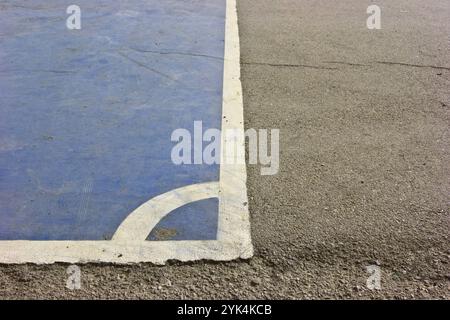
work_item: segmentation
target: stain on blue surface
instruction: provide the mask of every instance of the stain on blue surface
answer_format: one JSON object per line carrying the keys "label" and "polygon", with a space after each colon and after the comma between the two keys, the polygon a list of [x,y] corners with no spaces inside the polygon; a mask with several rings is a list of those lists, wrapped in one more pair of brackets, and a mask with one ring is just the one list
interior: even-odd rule
{"label": "stain on blue surface", "polygon": [[159,222],[148,236],[147,240],[215,240],[217,237],[217,232],[218,216],[216,213],[218,205],[218,198],[210,198],[212,199],[201,200],[183,206],[174,210]]}
{"label": "stain on blue surface", "polygon": [[[66,29],[67,1],[42,0],[38,1],[3,1],[0,5],[0,240],[98,240],[109,239],[126,216],[141,204],[153,197],[176,188],[196,183],[219,180],[219,167],[207,165],[173,165],[169,155],[174,144],[170,140],[171,132],[179,127],[193,130],[194,120],[203,120],[203,128],[220,128],[221,112],[224,41],[225,0],[183,1],[168,0],[96,1],[77,1],[82,13],[82,30]],[[217,205],[209,204],[207,209],[217,215]]]}

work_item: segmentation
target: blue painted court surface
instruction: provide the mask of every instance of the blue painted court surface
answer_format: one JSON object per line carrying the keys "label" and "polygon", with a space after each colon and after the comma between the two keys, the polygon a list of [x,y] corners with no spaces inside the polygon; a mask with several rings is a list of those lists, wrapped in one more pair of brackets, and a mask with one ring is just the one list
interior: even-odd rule
{"label": "blue painted court surface", "polygon": [[[40,0],[36,1],[1,1],[0,6],[0,240],[99,240],[110,239],[120,224],[134,209],[155,196],[183,186],[219,180],[219,165],[174,165],[171,160],[171,151],[175,143],[170,140],[172,131],[183,127],[193,132],[194,121],[202,120],[204,129],[221,127],[225,10],[225,0],[180,1],[170,0],[94,1],[75,1],[81,9],[82,30],[68,30],[66,25],[68,1]],[[216,239],[218,199],[208,199],[183,206],[166,216],[148,236],[148,240],[193,240]]]}

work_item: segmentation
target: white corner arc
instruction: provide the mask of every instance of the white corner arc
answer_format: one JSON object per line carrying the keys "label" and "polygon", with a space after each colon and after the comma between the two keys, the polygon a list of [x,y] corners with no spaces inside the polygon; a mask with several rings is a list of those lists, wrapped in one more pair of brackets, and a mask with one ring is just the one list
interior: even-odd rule
{"label": "white corner arc", "polygon": [[209,182],[185,186],[162,194],[151,199],[140,206],[128,215],[124,221],[120,224],[112,238],[112,241],[145,241],[152,229],[167,215],[174,210],[186,204],[201,200],[218,197],[219,191],[219,182]]}

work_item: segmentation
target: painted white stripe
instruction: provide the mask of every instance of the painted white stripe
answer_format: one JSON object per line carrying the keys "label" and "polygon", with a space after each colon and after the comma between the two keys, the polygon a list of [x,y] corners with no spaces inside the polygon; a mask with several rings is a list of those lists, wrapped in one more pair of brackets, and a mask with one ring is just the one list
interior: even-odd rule
{"label": "painted white stripe", "polygon": [[[246,168],[245,161],[241,162],[238,158],[238,154],[245,154],[245,146],[242,91],[240,76],[240,54],[239,37],[236,4],[236,0],[227,0],[227,5],[225,33],[224,78],[223,82],[222,137],[220,184],[218,237],[218,241],[231,242],[237,246],[241,247],[242,251],[251,256],[253,251],[250,234],[250,228],[246,180]],[[230,155],[226,154],[227,139],[226,134],[227,130],[232,130],[242,136],[236,138],[238,151],[233,154],[233,159],[230,159]]]}
{"label": "painted white stripe", "polygon": [[0,251],[0,263],[31,263],[44,264],[56,262],[78,263],[97,262],[108,262],[120,264],[147,262],[162,265],[169,259],[175,259],[179,261],[189,261],[202,259],[213,260],[231,260],[240,257],[249,257],[249,252],[242,252],[240,247],[231,243],[212,240],[210,241],[142,241],[134,242],[98,241],[2,241]]}
{"label": "painted white stripe", "polygon": [[217,197],[219,193],[219,183],[216,182],[191,185],[176,189],[155,197],[143,204],[131,213],[127,217],[118,228],[112,238],[113,241],[145,241],[151,231],[160,221],[163,218],[172,211],[186,204],[196,201]]}

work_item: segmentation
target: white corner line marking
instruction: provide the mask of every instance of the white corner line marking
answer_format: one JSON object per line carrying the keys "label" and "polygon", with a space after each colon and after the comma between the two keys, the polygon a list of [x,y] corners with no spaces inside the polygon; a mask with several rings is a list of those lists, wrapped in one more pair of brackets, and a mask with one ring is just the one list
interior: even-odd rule
{"label": "white corner line marking", "polygon": [[[202,259],[219,260],[230,260],[238,258],[250,258],[253,254],[253,247],[251,242],[249,214],[247,202],[246,175],[246,164],[229,164],[225,162],[226,129],[233,129],[243,133],[237,148],[245,148],[243,117],[242,89],[240,79],[240,52],[236,0],[226,0],[225,43],[223,85],[222,122],[222,143],[220,173],[220,181],[193,185],[173,190],[149,200],[135,210],[122,222],[111,240],[101,241],[54,241],[0,240],[0,263],[43,263],[64,262],[75,263],[98,262],[111,262],[121,264],[147,262],[163,264],[170,259],[189,261]],[[175,241],[144,241],[155,225],[174,208],[192,201],[215,197],[219,197],[219,210],[217,240]]]}

